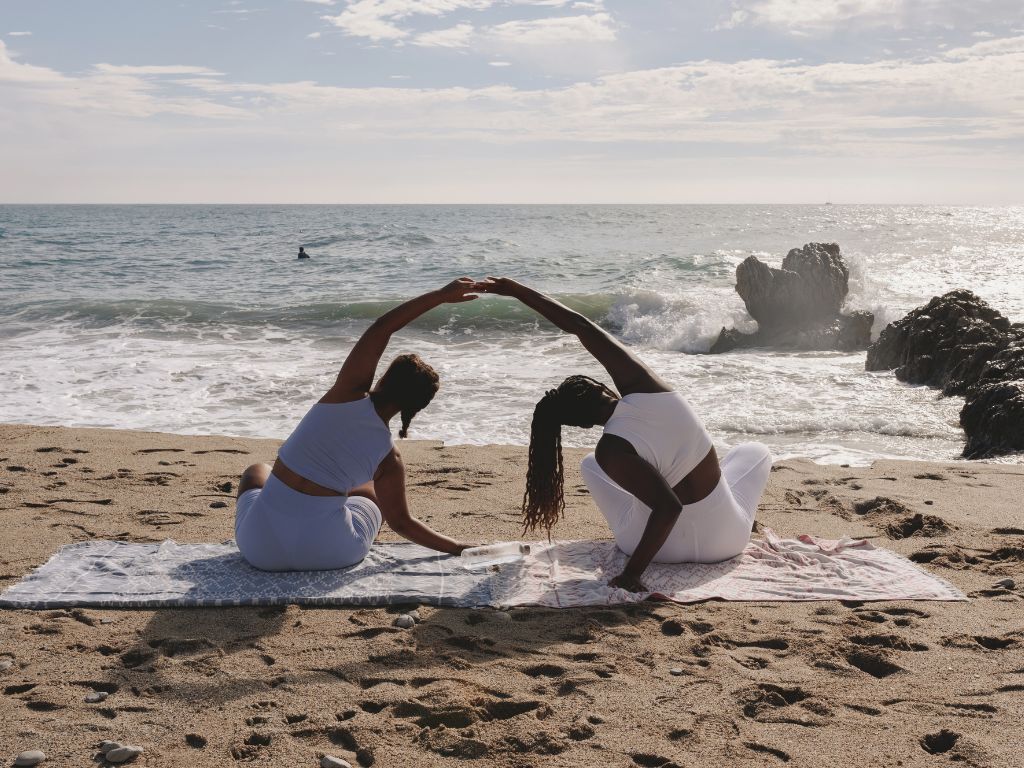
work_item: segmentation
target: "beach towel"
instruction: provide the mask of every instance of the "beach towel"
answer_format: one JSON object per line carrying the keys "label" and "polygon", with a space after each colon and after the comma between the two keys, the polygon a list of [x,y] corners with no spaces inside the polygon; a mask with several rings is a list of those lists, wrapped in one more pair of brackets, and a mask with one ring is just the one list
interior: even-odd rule
{"label": "beach towel", "polygon": [[565,541],[530,543],[530,553],[509,563],[468,566],[462,557],[443,555],[410,543],[376,544],[363,562],[344,570],[271,573],[249,567],[233,544],[179,544],[171,540],[156,544],[91,540],[62,547],[47,563],[0,594],[0,607],[39,609],[65,607],[130,608],[299,605],[318,606],[421,604],[460,607],[548,606],[561,608],[629,603],[653,597],[683,603],[717,599],[733,601],[896,600],[967,600],[960,590],[893,552],[874,546],[866,540],[823,540],[808,536],[785,540],[763,528],[764,539],[751,541],[740,556],[715,564],[652,564],[642,578],[650,593],[633,593],[608,587],[607,581],[621,571],[627,556],[607,541]]}

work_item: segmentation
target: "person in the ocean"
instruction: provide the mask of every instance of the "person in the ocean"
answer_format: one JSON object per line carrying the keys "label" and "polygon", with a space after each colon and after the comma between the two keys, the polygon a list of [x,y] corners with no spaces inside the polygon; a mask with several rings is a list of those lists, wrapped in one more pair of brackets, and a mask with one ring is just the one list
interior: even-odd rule
{"label": "person in the ocean", "polygon": [[300,246],[297,257],[297,259],[308,259],[310,258],[309,254],[305,252],[304,247]]}
{"label": "person in the ocean", "polygon": [[526,490],[523,502],[525,530],[551,529],[564,512],[561,425],[605,428],[594,453],[583,459],[581,470],[589,491],[609,525],[619,548],[629,556],[624,569],[609,584],[634,592],[646,591],[641,577],[651,562],[717,562],[739,555],[748,543],[758,503],[768,480],[772,461],[768,449],[760,443],[741,444],[729,451],[720,463],[706,428],[684,397],[643,363],[633,353],[590,320],[553,299],[507,278],[488,278],[478,290],[516,298],[564,331],[575,335],[611,377],[618,392],[587,376],[571,376],[537,402],[532,418]]}
{"label": "person in the ocean", "polygon": [[354,346],[344,363],[333,386],[307,413],[279,450],[276,463],[250,465],[240,477],[236,507],[235,536],[241,555],[256,568],[272,571],[337,569],[352,565],[364,559],[385,520],[396,533],[424,547],[457,555],[467,546],[436,532],[411,515],[406,497],[404,464],[393,442],[389,422],[398,414],[401,419],[400,437],[406,437],[412,418],[431,401],[440,386],[437,372],[415,354],[398,355],[374,385],[375,372],[392,335],[427,311],[442,304],[472,301],[477,283],[463,277],[441,288],[403,303],[375,320]]}

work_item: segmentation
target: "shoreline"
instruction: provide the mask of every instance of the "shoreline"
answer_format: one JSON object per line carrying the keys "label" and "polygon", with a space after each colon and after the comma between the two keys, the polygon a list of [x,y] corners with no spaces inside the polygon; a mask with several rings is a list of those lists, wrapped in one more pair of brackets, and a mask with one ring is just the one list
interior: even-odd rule
{"label": "shoreline", "polygon": [[[1024,582],[1024,471],[1017,464],[880,460],[866,468],[787,460],[776,463],[757,520],[782,535],[865,536],[955,584],[973,599],[965,603],[654,603],[599,609],[515,609],[509,612],[421,607],[422,622],[408,632],[391,626],[398,608],[72,610],[0,611],[0,674],[0,760],[28,749],[42,749],[54,763],[85,764],[103,738],[143,745],[145,765],[219,765],[236,760],[314,767],[323,753],[384,768],[414,761],[434,766],[573,766],[595,762],[616,766],[690,764],[697,761],[762,765],[844,763],[854,751],[876,764],[931,765],[943,755],[979,765],[1010,767],[1017,758],[1016,725],[1024,715],[1022,590],[991,589],[1002,578]],[[44,563],[62,544],[90,539],[220,541],[232,538],[234,487],[244,466],[273,457],[281,440],[86,428],[1,424],[0,429],[0,589]],[[447,534],[479,542],[520,538],[519,514],[526,450],[523,446],[452,446],[410,439],[401,443],[413,512]],[[584,449],[566,449],[566,519],[555,528],[556,538],[608,540],[610,533],[582,486],[577,465]],[[917,514],[926,525],[909,537],[893,539]],[[878,496],[893,502],[860,514],[857,508]],[[96,689],[110,692],[102,704],[83,701]]]}

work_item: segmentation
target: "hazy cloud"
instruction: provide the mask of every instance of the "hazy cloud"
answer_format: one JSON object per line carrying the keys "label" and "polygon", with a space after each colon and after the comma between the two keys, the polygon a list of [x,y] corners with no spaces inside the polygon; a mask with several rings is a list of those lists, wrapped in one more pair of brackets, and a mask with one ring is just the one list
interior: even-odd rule
{"label": "hazy cloud", "polygon": [[464,48],[469,46],[474,32],[473,24],[462,23],[453,27],[419,34],[414,41],[415,45],[429,47]]}

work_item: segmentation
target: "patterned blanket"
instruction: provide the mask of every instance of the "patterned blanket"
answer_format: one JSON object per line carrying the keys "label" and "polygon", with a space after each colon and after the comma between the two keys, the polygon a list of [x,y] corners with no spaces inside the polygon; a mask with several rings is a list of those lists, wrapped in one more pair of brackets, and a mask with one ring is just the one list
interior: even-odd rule
{"label": "patterned blanket", "polygon": [[765,528],[763,540],[751,541],[740,556],[717,564],[653,564],[643,578],[651,593],[637,594],[607,587],[607,581],[620,572],[627,557],[610,542],[574,541],[531,543],[531,553],[513,562],[480,566],[467,565],[463,558],[442,555],[409,543],[376,544],[363,562],[344,570],[270,573],[251,568],[232,544],[179,544],[169,540],[157,545],[94,540],[65,546],[45,564],[0,595],[0,607],[39,609],[76,606],[139,608],[301,604],[325,606],[418,603],[448,606],[529,606],[572,607],[636,602],[651,597],[686,603],[718,598],[731,601],[890,600],[967,600],[963,592],[898,555],[862,540],[781,539]]}

